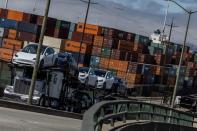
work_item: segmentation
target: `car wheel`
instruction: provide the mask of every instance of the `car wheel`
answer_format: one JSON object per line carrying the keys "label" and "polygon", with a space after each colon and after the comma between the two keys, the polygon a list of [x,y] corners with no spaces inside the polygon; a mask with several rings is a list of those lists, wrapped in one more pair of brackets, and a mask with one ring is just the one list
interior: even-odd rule
{"label": "car wheel", "polygon": [[41,60],[40,63],[40,67],[39,65],[40,69],[44,67],[44,60]]}

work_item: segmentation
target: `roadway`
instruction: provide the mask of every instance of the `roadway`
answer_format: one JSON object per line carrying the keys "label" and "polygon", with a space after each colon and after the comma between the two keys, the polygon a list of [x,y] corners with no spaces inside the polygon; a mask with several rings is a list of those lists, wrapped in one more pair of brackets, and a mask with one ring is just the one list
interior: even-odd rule
{"label": "roadway", "polygon": [[69,118],[53,116],[37,113],[12,109],[4,108],[0,107],[0,130],[5,131],[80,131],[81,124],[81,120],[78,120]]}

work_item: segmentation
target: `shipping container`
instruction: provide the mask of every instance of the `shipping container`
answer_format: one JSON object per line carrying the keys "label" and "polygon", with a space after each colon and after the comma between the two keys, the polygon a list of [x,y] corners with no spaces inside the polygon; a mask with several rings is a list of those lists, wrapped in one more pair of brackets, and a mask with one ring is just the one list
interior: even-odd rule
{"label": "shipping container", "polygon": [[118,77],[124,79],[122,80],[126,80],[127,74],[126,72],[121,71],[117,71],[117,75]]}
{"label": "shipping container", "polygon": [[44,36],[43,42],[43,46],[44,45],[54,48],[56,52],[59,52],[60,50],[61,45],[63,41],[62,39],[52,37]]}
{"label": "shipping container", "polygon": [[55,37],[63,39],[67,39],[68,37],[70,26],[70,22],[63,21],[59,20],[57,20],[54,34]]}
{"label": "shipping container", "polygon": [[101,56],[105,58],[110,58],[111,52],[110,48],[102,48],[101,51]]}
{"label": "shipping container", "polygon": [[129,62],[127,71],[128,73],[141,74],[142,73],[142,69],[143,65],[138,63],[130,62]]}
{"label": "shipping container", "polygon": [[142,75],[141,74],[137,74],[127,73],[126,78],[126,80],[129,85],[136,84],[140,84],[141,83]]}
{"label": "shipping container", "polygon": [[123,40],[119,40],[118,47],[119,50],[122,50],[133,51],[133,46],[135,45],[131,42]]}
{"label": "shipping container", "polygon": [[120,71],[126,72],[128,67],[128,61],[123,61],[110,59],[109,66],[110,69],[112,69]]}
{"label": "shipping container", "polygon": [[95,46],[102,47],[104,39],[104,37],[102,36],[95,36],[94,39],[93,45]]}
{"label": "shipping container", "polygon": [[138,62],[140,63],[151,64],[155,64],[154,58],[155,57],[148,54],[138,54]]}
{"label": "shipping container", "polygon": [[0,60],[6,61],[7,62],[11,62],[13,55],[17,52],[15,52],[11,49],[0,48]]}
{"label": "shipping container", "polygon": [[34,19],[36,20],[36,24],[38,25],[42,25],[43,23],[43,21],[44,17],[42,16],[38,16]]}
{"label": "shipping container", "polygon": [[95,46],[93,46],[92,51],[91,55],[92,54],[94,56],[101,56],[101,54],[102,48]]}
{"label": "shipping container", "polygon": [[105,37],[104,36],[103,43],[103,47],[117,49],[118,48],[118,44],[119,40],[115,38]]}
{"label": "shipping container", "polygon": [[24,20],[23,19],[23,12],[16,11],[14,10],[10,10],[9,8],[7,18],[11,20],[20,21]]}
{"label": "shipping container", "polygon": [[[86,23],[85,32],[85,33],[90,34],[96,35],[100,35],[101,33],[101,27],[97,25],[87,24]],[[84,23],[78,23],[77,28],[77,32],[83,32],[84,27]]]}
{"label": "shipping container", "polygon": [[131,33],[126,33],[126,40],[132,42],[134,42],[135,38],[135,34]]}
{"label": "shipping container", "polygon": [[3,18],[0,18],[0,27],[12,29],[17,29],[18,22],[16,21]]}
{"label": "shipping container", "polygon": [[100,59],[100,57],[96,56],[91,56],[90,63],[90,67],[97,68],[99,67]]}
{"label": "shipping container", "polygon": [[25,32],[19,31],[17,34],[17,39],[23,41],[33,42],[37,42],[37,38],[36,34]]}
{"label": "shipping container", "polygon": [[112,49],[111,52],[111,59],[114,59],[119,60],[120,56],[120,50],[114,49]]}
{"label": "shipping container", "polygon": [[72,32],[76,31],[77,24],[71,22],[70,25],[69,33],[70,32]]}
{"label": "shipping container", "polygon": [[[73,40],[71,41],[81,42],[82,38],[82,33],[78,32],[73,32],[71,40]],[[93,38],[94,38],[92,34],[84,34],[83,41],[85,43],[92,44],[93,42]]]}
{"label": "shipping container", "polygon": [[18,51],[19,50],[23,47],[23,42],[18,40],[7,39],[3,39],[2,46],[4,48],[16,50]]}
{"label": "shipping container", "polygon": [[18,22],[18,30],[23,32],[27,32],[36,34],[37,32],[38,26],[34,24],[23,22]]}
{"label": "shipping container", "polygon": [[[70,41],[71,40],[66,40],[64,41],[65,47],[65,51],[75,52],[79,53],[79,52],[80,51],[80,53],[84,54],[90,54],[91,52],[91,47],[92,49],[91,45],[84,43],[82,43],[82,45],[80,47],[80,42]],[[81,49],[81,51],[80,48],[81,47]]]}
{"label": "shipping container", "polygon": [[11,39],[16,39],[17,34],[17,30],[9,29],[8,34],[8,38]]}
{"label": "shipping container", "polygon": [[107,58],[100,58],[99,68],[108,69],[109,67],[109,59]]}
{"label": "shipping container", "polygon": [[140,44],[147,45],[147,47],[150,43],[149,37],[144,36],[136,34],[135,37],[135,44]]}
{"label": "shipping container", "polygon": [[127,61],[136,62],[138,61],[138,53],[136,52],[127,52],[125,60]]}
{"label": "shipping container", "polygon": [[101,30],[102,34],[101,32],[102,36],[114,38],[117,38],[118,30],[111,28],[106,27],[102,27],[102,32]]}
{"label": "shipping container", "polygon": [[0,18],[7,18],[7,13],[8,13],[7,9],[4,9],[0,8]]}
{"label": "shipping container", "polygon": [[30,23],[40,25],[38,24],[37,23],[38,15],[32,14],[31,13],[30,19]]}
{"label": "shipping container", "polygon": [[23,17],[22,21],[25,22],[29,23],[31,19],[31,14],[27,13],[23,13]]}

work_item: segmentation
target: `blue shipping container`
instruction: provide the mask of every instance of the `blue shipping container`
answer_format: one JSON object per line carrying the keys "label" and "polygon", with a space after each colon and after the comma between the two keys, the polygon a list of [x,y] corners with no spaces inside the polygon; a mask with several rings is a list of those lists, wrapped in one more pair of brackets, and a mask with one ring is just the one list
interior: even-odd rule
{"label": "blue shipping container", "polygon": [[12,29],[17,29],[18,23],[17,21],[7,19],[3,18],[0,18],[0,27]]}
{"label": "blue shipping container", "polygon": [[18,25],[18,30],[20,31],[32,33],[36,34],[37,32],[38,26],[34,24],[23,22],[19,22]]}

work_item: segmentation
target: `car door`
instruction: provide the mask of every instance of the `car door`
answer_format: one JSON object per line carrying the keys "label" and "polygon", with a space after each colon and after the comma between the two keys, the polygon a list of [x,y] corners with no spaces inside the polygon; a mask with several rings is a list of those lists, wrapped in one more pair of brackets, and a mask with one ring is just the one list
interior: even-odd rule
{"label": "car door", "polygon": [[49,66],[51,62],[50,59],[51,61],[51,53],[52,55],[50,48],[47,48],[45,52],[43,58],[44,56],[43,60],[44,58],[44,66]]}
{"label": "car door", "polygon": [[53,66],[54,62],[55,64],[55,58],[56,60],[55,56],[55,52],[53,48],[49,48],[48,62],[48,66]]}
{"label": "car door", "polygon": [[114,79],[112,72],[107,72],[106,79],[106,89],[111,89],[112,85],[113,85]]}

